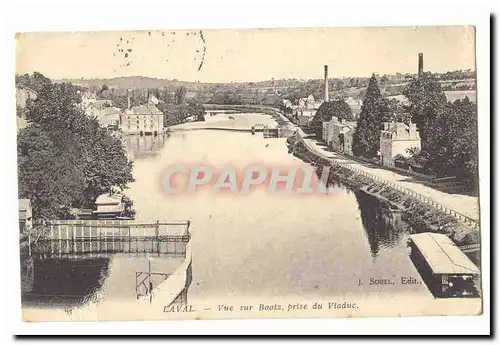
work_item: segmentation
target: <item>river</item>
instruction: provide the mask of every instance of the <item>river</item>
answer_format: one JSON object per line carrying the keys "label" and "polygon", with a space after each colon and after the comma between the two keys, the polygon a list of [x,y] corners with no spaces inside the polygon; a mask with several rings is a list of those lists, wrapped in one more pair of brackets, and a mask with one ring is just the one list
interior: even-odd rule
{"label": "river", "polygon": [[[327,298],[372,296],[409,295],[433,298],[424,285],[400,285],[401,277],[421,278],[407,255],[406,239],[411,229],[401,218],[401,214],[384,209],[376,198],[360,192],[354,192],[341,185],[331,186],[335,192],[330,195],[272,195],[261,189],[247,195],[216,194],[206,191],[191,195],[166,195],[161,186],[162,171],[174,164],[209,164],[216,167],[249,165],[257,163],[277,167],[307,164],[287,152],[285,139],[262,139],[263,135],[228,131],[193,130],[184,132],[175,132],[164,138],[142,137],[129,140],[128,149],[133,152],[135,181],[126,193],[133,199],[138,220],[154,220],[158,219],[179,220],[190,219],[192,223],[193,279],[188,295],[188,302],[195,303],[208,299],[222,300],[248,298]],[[273,123],[269,115],[234,115],[239,125],[253,123]],[[370,285],[370,279],[391,279],[395,285]],[[144,147],[151,147],[150,153],[144,154]]]}

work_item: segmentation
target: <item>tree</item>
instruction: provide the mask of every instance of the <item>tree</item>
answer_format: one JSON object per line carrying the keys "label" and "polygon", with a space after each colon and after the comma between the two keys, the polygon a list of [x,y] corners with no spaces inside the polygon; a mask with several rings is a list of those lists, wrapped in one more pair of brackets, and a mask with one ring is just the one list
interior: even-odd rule
{"label": "tree", "polygon": [[477,117],[477,109],[476,104],[472,102],[465,96],[465,99],[456,101],[452,104],[455,110],[455,117],[450,124],[450,132],[449,136],[451,149],[453,153],[452,157],[455,172],[454,175],[458,177],[464,182],[476,188],[478,180],[478,140]]}
{"label": "tree", "polygon": [[369,82],[368,86],[359,117],[358,117],[356,130],[353,136],[353,153],[357,156],[376,157],[380,147],[380,130],[383,122],[390,120],[390,115],[387,100],[383,98],[380,92],[375,75],[373,74]]}
{"label": "tree", "polygon": [[174,99],[176,104],[181,104],[185,103],[185,100],[187,91],[185,87],[183,86],[181,86],[177,88],[175,92]]}
{"label": "tree", "polygon": [[20,75],[16,75],[15,82],[16,80],[16,85],[26,86],[38,93],[51,83],[50,79],[45,77],[41,73],[37,72],[33,72],[32,76],[26,73],[27,74]]}
{"label": "tree", "polygon": [[410,103],[408,110],[412,120],[416,124],[419,131],[422,143],[422,149],[427,150],[430,143],[428,136],[432,131],[432,123],[435,123],[439,110],[446,104],[446,97],[438,81],[429,71],[419,76],[414,77],[411,79],[403,93],[406,96]]}
{"label": "tree", "polygon": [[339,120],[343,119],[347,121],[352,121],[353,117],[351,109],[347,103],[342,99],[338,99],[328,102],[324,102],[318,109],[315,115],[311,121],[310,126],[318,136],[321,136],[322,130],[322,123],[331,120],[335,116],[339,118]]}

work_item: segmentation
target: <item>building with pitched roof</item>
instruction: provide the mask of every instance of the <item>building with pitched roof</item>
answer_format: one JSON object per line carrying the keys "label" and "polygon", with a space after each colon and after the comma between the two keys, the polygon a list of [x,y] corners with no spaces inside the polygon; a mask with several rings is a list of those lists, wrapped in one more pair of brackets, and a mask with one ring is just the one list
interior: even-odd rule
{"label": "building with pitched roof", "polygon": [[24,109],[28,100],[34,100],[37,98],[37,94],[35,91],[28,87],[19,85],[16,85],[16,105],[22,109]]}
{"label": "building with pitched roof", "polygon": [[105,107],[100,113],[97,119],[100,125],[105,128],[118,128],[118,127],[120,123],[121,109],[116,107]]}

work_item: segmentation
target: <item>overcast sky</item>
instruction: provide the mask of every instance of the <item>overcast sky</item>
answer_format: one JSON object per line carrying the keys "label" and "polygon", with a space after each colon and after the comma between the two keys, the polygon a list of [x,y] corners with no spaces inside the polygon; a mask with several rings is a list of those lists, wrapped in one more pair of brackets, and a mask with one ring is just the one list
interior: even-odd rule
{"label": "overcast sky", "polygon": [[417,72],[418,53],[424,53],[424,67],[425,71],[440,72],[461,69],[475,69],[474,27],[454,26],[455,27],[352,28],[296,29],[216,30],[203,30],[204,44],[199,30],[159,31],[144,31],[57,33],[27,33],[19,35],[17,39],[16,74],[37,71],[52,79],[69,78],[107,78],[123,76],[139,76],[207,82],[254,81],[285,78],[318,79],[323,77],[323,65],[329,65],[330,76],[369,76],[374,72],[378,74]]}

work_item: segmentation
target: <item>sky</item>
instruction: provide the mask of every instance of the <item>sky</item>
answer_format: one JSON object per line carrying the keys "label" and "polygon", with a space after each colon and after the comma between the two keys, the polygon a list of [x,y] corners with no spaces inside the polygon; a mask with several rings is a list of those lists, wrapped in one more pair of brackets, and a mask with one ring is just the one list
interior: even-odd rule
{"label": "sky", "polygon": [[201,35],[200,30],[152,31],[80,32],[25,33],[16,35],[16,73],[29,73],[37,71],[52,79],[108,78],[127,76],[138,76],[206,82],[239,82],[289,78],[306,79],[323,79],[323,66],[328,64],[330,77],[354,76],[368,77],[372,74],[417,73],[418,53],[424,53],[424,70],[434,72],[475,69],[474,27],[470,26],[442,26],[433,27],[326,28],[227,30],[203,30]]}

